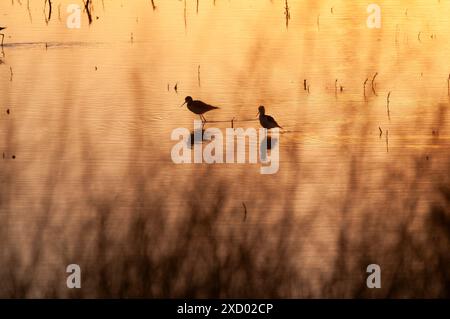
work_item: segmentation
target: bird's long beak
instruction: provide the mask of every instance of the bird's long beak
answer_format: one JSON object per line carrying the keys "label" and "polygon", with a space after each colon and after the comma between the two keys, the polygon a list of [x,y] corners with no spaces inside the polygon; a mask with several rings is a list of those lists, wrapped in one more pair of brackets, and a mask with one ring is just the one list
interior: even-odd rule
{"label": "bird's long beak", "polygon": [[182,105],[179,106],[181,107],[186,104],[186,100]]}
{"label": "bird's long beak", "polygon": [[258,114],[257,112],[256,117],[258,117],[260,113],[258,110]]}

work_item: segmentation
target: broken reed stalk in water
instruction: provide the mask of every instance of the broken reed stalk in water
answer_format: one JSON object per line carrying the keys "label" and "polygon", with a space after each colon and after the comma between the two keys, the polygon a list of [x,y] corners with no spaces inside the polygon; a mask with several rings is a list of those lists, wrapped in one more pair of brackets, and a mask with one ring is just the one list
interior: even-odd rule
{"label": "broken reed stalk in water", "polygon": [[50,21],[52,12],[52,4],[51,0],[45,0],[44,5],[44,14],[46,11],[46,6],[48,1],[49,7],[49,11],[48,16],[49,17],[45,16],[45,21],[47,25],[49,21]]}
{"label": "broken reed stalk in water", "polygon": [[389,121],[390,121],[390,107],[389,109],[390,102],[390,98],[391,92],[390,90],[387,96],[387,113]]}
{"label": "broken reed stalk in water", "polygon": [[366,78],[366,80],[364,82],[363,86],[363,90],[364,100],[366,100],[366,90],[365,92],[366,85],[367,81],[368,83],[368,78]]}
{"label": "broken reed stalk in water", "polygon": [[371,84],[373,94],[377,96],[375,89],[375,87],[374,83],[376,76],[377,78],[378,73],[376,72],[372,79]]}
{"label": "broken reed stalk in water", "polygon": [[85,9],[88,19],[89,26],[92,23],[93,19],[92,20],[91,9],[91,0],[87,0],[84,4],[85,4]]}
{"label": "broken reed stalk in water", "polygon": [[286,28],[288,28],[288,26],[290,18],[290,14],[288,2],[289,1],[285,0],[285,12],[286,24]]}

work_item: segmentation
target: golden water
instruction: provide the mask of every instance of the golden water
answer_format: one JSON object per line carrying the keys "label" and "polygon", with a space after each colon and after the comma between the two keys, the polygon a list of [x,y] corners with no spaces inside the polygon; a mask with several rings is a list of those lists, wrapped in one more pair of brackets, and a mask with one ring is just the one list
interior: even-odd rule
{"label": "golden water", "polygon": [[[276,0],[242,1],[199,1],[198,10],[196,1],[154,1],[157,7],[154,11],[150,1],[93,1],[93,22],[89,25],[86,14],[82,13],[81,29],[68,29],[66,9],[71,0],[53,1],[52,19],[46,23],[43,1],[24,1],[0,2],[0,25],[6,26],[4,52],[0,69],[0,149],[5,158],[1,161],[2,191],[8,202],[0,210],[9,216],[9,237],[24,243],[32,241],[28,234],[43,211],[51,212],[49,224],[71,224],[90,217],[92,201],[111,200],[119,212],[130,214],[139,206],[128,196],[135,191],[127,181],[132,177],[146,176],[143,183],[152,195],[162,191],[175,219],[186,203],[186,194],[203,175],[202,187],[195,190],[203,194],[208,208],[208,190],[221,182],[230,195],[223,205],[232,209],[241,209],[243,201],[248,207],[250,224],[270,222],[286,209],[286,201],[300,223],[312,213],[319,215],[310,232],[307,264],[322,267],[333,255],[337,224],[346,210],[355,211],[377,205],[380,216],[390,216],[397,211],[385,202],[389,191],[400,195],[408,192],[405,180],[417,173],[418,161],[431,164],[430,177],[415,185],[422,191],[421,212],[426,210],[435,190],[433,176],[439,176],[450,154],[450,132],[445,117],[449,104],[448,81],[450,70],[450,3],[443,1],[376,1],[382,9],[381,29],[368,29],[367,1],[288,1],[290,18],[286,26],[285,1]],[[180,127],[192,128],[195,115],[179,106],[187,95],[222,108],[207,114],[207,119],[218,121],[236,120],[235,126],[258,127],[255,115],[260,104],[286,129],[280,136],[280,169],[276,175],[259,175],[259,164],[175,165],[170,159],[172,129]],[[393,170],[401,171],[404,178],[386,180]],[[242,223],[241,217],[230,216],[225,223]],[[48,225],[46,237],[59,238]],[[259,205],[258,200],[268,198],[272,206]],[[225,123],[208,124],[224,129],[231,124]],[[354,201],[348,203],[349,193],[353,192]],[[310,89],[304,91],[304,79]],[[355,212],[349,219],[359,219]],[[387,113],[388,93],[390,118]]]}

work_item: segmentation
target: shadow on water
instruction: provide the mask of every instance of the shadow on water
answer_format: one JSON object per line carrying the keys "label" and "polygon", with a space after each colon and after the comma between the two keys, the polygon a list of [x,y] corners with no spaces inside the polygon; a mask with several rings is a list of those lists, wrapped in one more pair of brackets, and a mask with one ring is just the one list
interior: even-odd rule
{"label": "shadow on water", "polygon": [[266,148],[269,150],[276,146],[279,142],[278,138],[272,138],[271,136],[267,136],[261,141],[260,145],[260,149]]}
{"label": "shadow on water", "polygon": [[277,146],[278,142],[279,142],[277,138],[272,138],[269,134],[269,136],[264,137],[261,141],[259,149],[260,156],[260,160],[263,162],[265,162],[268,158],[268,153],[267,151],[272,149],[273,147]]}
{"label": "shadow on water", "polygon": [[202,144],[205,139],[205,135],[204,137],[205,130],[201,128],[193,131],[191,133],[187,142],[187,145],[192,148],[195,144]]}

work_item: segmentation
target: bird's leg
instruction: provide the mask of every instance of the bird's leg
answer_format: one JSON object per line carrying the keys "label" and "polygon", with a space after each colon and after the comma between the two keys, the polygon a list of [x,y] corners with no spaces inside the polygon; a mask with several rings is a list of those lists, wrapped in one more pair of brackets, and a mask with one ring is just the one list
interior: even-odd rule
{"label": "bird's leg", "polygon": [[202,135],[203,137],[204,128],[206,123],[206,119],[201,115],[203,114],[198,115],[200,116],[202,123],[202,129],[201,127],[202,131]]}
{"label": "bird's leg", "polygon": [[2,37],[1,46],[3,47],[4,38],[4,34],[0,33],[0,34]]}

